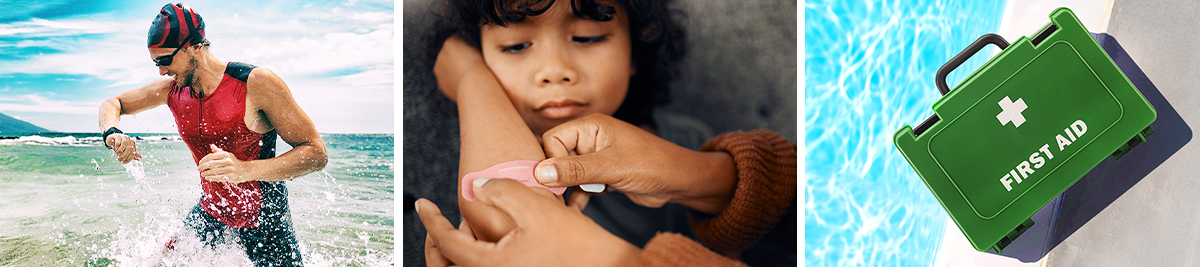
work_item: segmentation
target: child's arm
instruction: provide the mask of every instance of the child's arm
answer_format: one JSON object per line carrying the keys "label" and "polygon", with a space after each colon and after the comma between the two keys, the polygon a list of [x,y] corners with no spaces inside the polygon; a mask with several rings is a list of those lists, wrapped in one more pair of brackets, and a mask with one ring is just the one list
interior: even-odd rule
{"label": "child's arm", "polygon": [[461,145],[460,150],[459,188],[454,188],[458,195],[459,208],[465,219],[470,222],[477,238],[487,241],[496,241],[516,227],[512,219],[497,209],[464,199],[460,191],[463,176],[469,173],[479,171],[500,163],[516,160],[541,160],[545,158],[540,145],[531,131],[521,118],[498,81],[484,63],[481,53],[457,35],[446,40],[438,56],[435,71],[440,85],[452,85],[455,89],[445,90],[457,95],[450,97],[457,101],[460,124]]}

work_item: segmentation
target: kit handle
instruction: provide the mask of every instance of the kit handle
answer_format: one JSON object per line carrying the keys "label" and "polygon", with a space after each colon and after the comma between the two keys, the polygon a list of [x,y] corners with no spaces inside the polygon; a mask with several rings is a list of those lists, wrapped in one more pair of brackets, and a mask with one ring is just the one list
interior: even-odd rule
{"label": "kit handle", "polygon": [[988,44],[993,44],[997,46],[1002,50],[1007,48],[1010,44],[1000,36],[995,34],[986,34],[974,41],[971,45],[955,56],[938,70],[935,80],[938,89],[942,95],[948,94],[950,90],[947,84],[946,79],[947,75]]}

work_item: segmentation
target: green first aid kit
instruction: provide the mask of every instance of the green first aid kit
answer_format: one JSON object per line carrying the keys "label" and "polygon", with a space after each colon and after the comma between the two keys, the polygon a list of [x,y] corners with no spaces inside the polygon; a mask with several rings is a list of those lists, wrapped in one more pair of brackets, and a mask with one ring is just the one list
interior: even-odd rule
{"label": "green first aid kit", "polygon": [[[906,125],[894,134],[895,145],[929,188],[976,250],[987,251],[990,247],[998,253],[1034,223],[1030,217],[1109,156],[1118,159],[1154,131],[1149,126],[1156,118],[1156,112],[1068,8],[1059,8],[1050,14],[1050,23],[1032,38],[1022,37],[1010,45],[1000,36],[991,34],[981,37],[940,69],[935,81],[943,97],[933,105],[934,115],[915,128]],[[1002,50],[951,90],[945,83],[946,75],[988,44],[996,45]]]}

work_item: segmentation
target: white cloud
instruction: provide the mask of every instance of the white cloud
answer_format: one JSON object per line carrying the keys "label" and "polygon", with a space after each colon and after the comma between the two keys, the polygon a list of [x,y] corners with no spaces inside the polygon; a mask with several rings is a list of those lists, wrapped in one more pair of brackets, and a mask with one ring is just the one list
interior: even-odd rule
{"label": "white cloud", "polygon": [[[303,14],[275,14],[268,12],[260,16],[206,16],[206,37],[214,43],[211,49],[215,55],[224,60],[244,61],[272,69],[276,72],[297,75],[312,75],[345,69],[382,64],[393,64],[394,31],[393,16],[390,12],[349,12],[342,8],[334,8],[332,12],[315,12]],[[105,18],[53,21],[35,18],[28,21],[0,25],[0,36],[9,35],[26,38],[53,36],[77,36],[87,34],[99,34],[103,36],[95,39],[80,38],[69,43],[52,40],[24,40],[8,46],[21,47],[48,47],[67,51],[63,53],[32,56],[30,60],[0,66],[0,74],[13,73],[52,73],[92,75],[122,85],[139,82],[148,82],[157,76],[145,46],[144,34],[148,22],[141,20],[118,22]]]}
{"label": "white cloud", "polygon": [[12,24],[0,24],[0,36],[41,37],[70,36],[84,34],[95,34],[112,33],[117,25],[111,21],[88,19],[90,20],[80,19],[59,20],[55,21],[37,18],[33,18],[27,21],[11,23]]}
{"label": "white cloud", "polygon": [[[394,15],[390,9],[383,11],[363,11],[361,2],[354,6],[304,8],[298,12],[283,14],[268,8],[245,14],[223,11],[216,4],[198,12],[204,15],[207,36],[212,43],[211,50],[221,60],[246,62],[273,70],[288,84],[297,100],[322,132],[393,132],[394,87],[395,83],[394,42]],[[159,77],[145,46],[145,33],[150,23],[148,17],[112,19],[103,14],[62,20],[33,19],[0,25],[0,37],[30,38],[12,43],[0,44],[0,48],[10,47],[19,49],[43,47],[65,52],[28,55],[26,60],[0,61],[0,76],[13,73],[83,75],[93,77],[101,82],[103,88],[79,88],[77,92],[87,98],[105,99],[145,84]],[[0,111],[42,112],[89,117],[73,121],[95,120],[99,101],[89,103],[56,101],[52,95],[26,95],[26,101],[39,97],[47,107],[30,102],[0,101]],[[171,125],[173,120],[160,123],[149,122],[146,129],[160,129]],[[168,112],[153,116],[138,116],[148,120],[171,119]],[[91,131],[92,125],[71,128],[68,124],[62,131]]]}
{"label": "white cloud", "polygon": [[50,99],[38,94],[24,94],[26,95],[0,97],[0,112],[6,112],[13,111],[63,114],[76,115],[95,115],[99,107],[99,103],[103,100],[89,101],[66,101]]}
{"label": "white cloud", "polygon": [[[0,74],[22,73],[35,74],[53,74],[88,75],[114,82],[108,86],[116,86],[148,82],[156,77],[156,71],[144,46],[145,40],[138,37],[143,30],[133,30],[135,23],[129,22],[123,23],[105,19],[75,19],[67,21],[50,21],[35,18],[25,22],[18,22],[11,25],[0,25],[0,29],[11,28],[31,29],[31,32],[16,35],[15,37],[34,39],[16,42],[12,47],[17,48],[42,47],[65,51],[60,53],[29,55],[28,59],[0,64]],[[85,37],[85,35],[98,35],[102,37]],[[20,25],[37,25],[37,27],[28,27]],[[51,36],[56,38],[37,38]],[[144,26],[145,22],[136,24]]]}

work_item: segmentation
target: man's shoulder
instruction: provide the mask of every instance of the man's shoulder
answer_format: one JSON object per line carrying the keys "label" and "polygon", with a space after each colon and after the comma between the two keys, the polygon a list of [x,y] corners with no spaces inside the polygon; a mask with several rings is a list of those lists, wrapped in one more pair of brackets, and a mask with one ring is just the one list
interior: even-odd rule
{"label": "man's shoulder", "polygon": [[286,97],[290,98],[290,91],[285,84],[274,72],[269,69],[261,67],[255,67],[247,72],[246,88],[248,97],[256,99],[264,99],[269,102],[274,100],[279,97]]}
{"label": "man's shoulder", "polygon": [[175,81],[174,77],[161,77],[156,79],[149,83],[146,87],[156,90],[170,90]]}
{"label": "man's shoulder", "polygon": [[271,70],[263,67],[254,67],[251,69],[245,69],[245,75],[246,79],[244,80],[247,84],[249,88],[260,88],[264,87],[268,89],[277,89],[275,87],[279,86],[283,83],[278,76]]}

